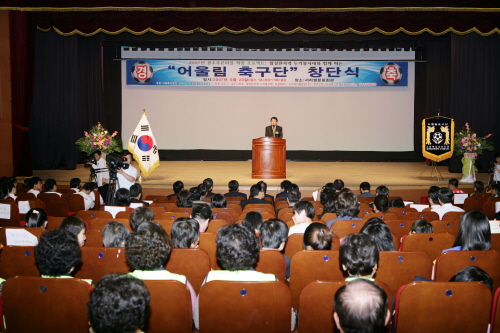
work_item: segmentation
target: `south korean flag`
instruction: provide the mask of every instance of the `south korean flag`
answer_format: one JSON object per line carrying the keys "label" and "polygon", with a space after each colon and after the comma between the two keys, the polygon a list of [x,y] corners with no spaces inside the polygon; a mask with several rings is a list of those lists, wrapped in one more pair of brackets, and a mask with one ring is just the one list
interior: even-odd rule
{"label": "south korean flag", "polygon": [[160,165],[158,149],[155,138],[154,137],[145,112],[144,112],[132,136],[129,138],[128,149],[133,155],[135,160],[138,162],[140,169],[146,178],[152,171]]}

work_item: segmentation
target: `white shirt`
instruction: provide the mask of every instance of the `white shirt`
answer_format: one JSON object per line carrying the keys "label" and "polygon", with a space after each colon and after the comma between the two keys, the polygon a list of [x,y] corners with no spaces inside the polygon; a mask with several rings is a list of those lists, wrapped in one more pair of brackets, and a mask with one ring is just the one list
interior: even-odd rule
{"label": "white shirt", "polygon": [[500,168],[500,164],[495,163],[494,174],[494,181],[500,181],[500,171],[496,168]]}
{"label": "white shirt", "polygon": [[76,193],[80,192],[81,191],[77,188],[71,188],[71,190],[72,190]]}
{"label": "white shirt", "polygon": [[291,227],[289,230],[288,236],[289,236],[296,233],[304,233],[307,228],[310,224],[311,223],[300,223]]}
{"label": "white shirt", "polygon": [[62,194],[57,192],[45,192],[48,194],[56,194],[60,196],[60,198]]}
{"label": "white shirt", "polygon": [[[104,178],[108,179],[108,183],[109,181],[109,172],[104,170],[100,172],[96,172],[96,181],[98,185],[98,186],[102,186],[104,184],[102,183]],[[106,161],[102,158],[100,158],[93,167],[94,169],[98,169],[107,168],[107,166]]]}
{"label": "white shirt", "polygon": [[82,196],[84,198],[85,206],[85,210],[89,210],[93,208],[95,204],[94,200],[93,199],[90,195],[83,192],[78,192],[78,194]]}
{"label": "white shirt", "polygon": [[448,212],[464,212],[464,210],[462,208],[455,206],[450,203],[446,203],[441,206],[432,206],[434,207],[430,210],[438,213],[439,217],[440,221],[444,215]]}
{"label": "white shirt", "polygon": [[35,196],[36,198],[40,192],[40,191],[34,189],[30,189],[27,193],[33,193]]}
{"label": "white shirt", "polygon": [[9,197],[15,200],[17,199],[17,195],[16,197],[15,195],[11,193],[10,192]]}
{"label": "white shirt", "polygon": [[125,188],[129,190],[132,185],[134,185],[135,181],[137,177],[137,169],[131,165],[130,164],[128,169],[122,169],[126,174],[132,176],[135,180],[131,182],[126,179],[121,173],[117,173],[117,177],[118,183],[117,189],[121,188]]}
{"label": "white shirt", "polygon": [[[93,191],[91,191],[89,196],[91,197],[95,204],[95,195]],[[102,205],[104,205],[103,199],[101,195],[99,193],[99,198],[101,206]]]}

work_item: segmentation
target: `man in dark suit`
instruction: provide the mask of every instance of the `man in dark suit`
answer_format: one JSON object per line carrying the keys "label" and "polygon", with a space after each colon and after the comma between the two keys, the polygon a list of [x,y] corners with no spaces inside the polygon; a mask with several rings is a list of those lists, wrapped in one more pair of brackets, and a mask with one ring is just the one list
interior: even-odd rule
{"label": "man in dark suit", "polygon": [[283,131],[281,126],[277,126],[278,122],[278,120],[276,117],[272,117],[271,120],[271,125],[266,127],[265,136],[268,137],[272,137],[283,138]]}
{"label": "man in dark suit", "polygon": [[247,194],[239,192],[238,193],[239,188],[239,184],[238,181],[234,180],[231,180],[228,184],[229,192],[223,195],[226,197],[244,197],[246,201],[247,197]]}
{"label": "man in dark suit", "polygon": [[258,184],[254,184],[250,189],[250,196],[253,198],[248,200],[242,200],[240,203],[243,211],[245,207],[248,204],[270,204],[272,208],[272,202],[264,199],[265,195],[260,185]]}

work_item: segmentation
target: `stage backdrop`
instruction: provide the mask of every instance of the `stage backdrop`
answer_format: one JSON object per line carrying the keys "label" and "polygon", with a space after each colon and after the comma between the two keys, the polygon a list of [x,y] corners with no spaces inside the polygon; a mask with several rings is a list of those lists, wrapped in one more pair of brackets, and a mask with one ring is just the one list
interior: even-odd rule
{"label": "stage backdrop", "polygon": [[[276,116],[283,127],[284,137],[287,141],[287,150],[338,151],[382,151],[391,152],[414,151],[414,62],[407,62],[407,86],[325,87],[278,87],[184,86],[126,85],[130,75],[126,61],[122,61],[122,135],[126,136],[132,132],[141,113],[145,108],[160,150],[251,150],[251,139],[262,137],[271,117]],[[124,47],[121,54],[123,59],[223,59],[290,60],[356,61],[361,64],[365,61],[401,61],[414,59],[414,51],[342,51],[306,50],[262,50],[230,50],[224,47],[216,48],[211,52],[178,50],[144,51]]]}

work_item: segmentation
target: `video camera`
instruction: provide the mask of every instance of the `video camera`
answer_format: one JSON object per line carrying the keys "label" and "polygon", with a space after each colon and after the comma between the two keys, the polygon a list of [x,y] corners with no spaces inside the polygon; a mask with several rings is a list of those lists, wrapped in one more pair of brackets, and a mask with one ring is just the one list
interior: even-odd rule
{"label": "video camera", "polygon": [[123,156],[116,154],[108,154],[106,158],[106,162],[110,170],[113,171],[124,169],[124,170],[128,169],[130,165],[127,163],[123,163],[127,161],[127,158]]}
{"label": "video camera", "polygon": [[94,165],[98,162],[94,159],[96,158],[88,158],[84,160],[84,168],[90,168],[94,166],[86,163],[93,163]]}

